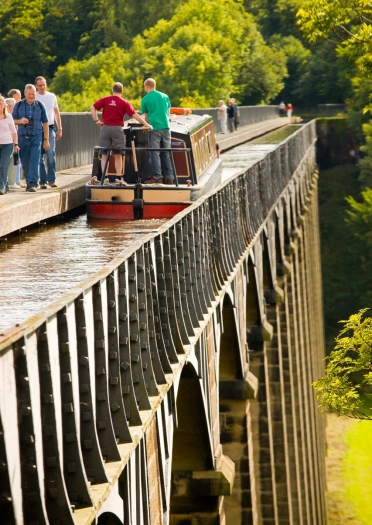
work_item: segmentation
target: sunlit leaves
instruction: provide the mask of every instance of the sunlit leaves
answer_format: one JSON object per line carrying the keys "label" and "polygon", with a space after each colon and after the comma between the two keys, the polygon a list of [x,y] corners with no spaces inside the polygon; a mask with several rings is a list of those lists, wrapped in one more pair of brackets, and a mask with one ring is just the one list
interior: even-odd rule
{"label": "sunlit leaves", "polygon": [[[125,87],[125,94],[137,107],[143,94],[143,82],[146,77],[156,78],[158,89],[167,93],[173,105],[187,105],[195,107],[208,107],[216,105],[219,98],[227,99],[235,95],[241,101],[267,102],[280,91],[286,71],[284,55],[282,51],[268,47],[263,40],[250,14],[246,13],[240,0],[191,0],[178,8],[171,20],[161,20],[153,27],[145,31],[143,35],[134,38],[130,50],[126,52],[117,46],[113,46],[91,58],[80,63],[72,60],[57,71],[53,87],[61,97],[63,109],[72,110],[74,97],[86,109],[87,93],[92,93],[101,82],[101,90],[93,99],[100,97],[110,81],[122,81]],[[75,110],[84,108],[76,106]]]}
{"label": "sunlit leaves", "polygon": [[343,415],[360,419],[372,419],[372,391],[370,387],[372,383],[372,317],[364,317],[366,309],[352,315],[347,321],[340,321],[345,325],[336,339],[335,348],[327,359],[326,375],[313,383],[320,406],[329,411],[334,411],[338,415]]}

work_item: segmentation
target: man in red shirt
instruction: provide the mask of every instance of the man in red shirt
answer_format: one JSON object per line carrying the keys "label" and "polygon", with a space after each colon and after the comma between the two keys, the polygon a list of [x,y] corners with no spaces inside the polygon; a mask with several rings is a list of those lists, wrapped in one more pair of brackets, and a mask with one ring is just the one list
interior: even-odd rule
{"label": "man in red shirt", "polygon": [[[146,129],[151,130],[152,126],[147,123],[141,116],[137,114],[132,105],[122,97],[123,93],[123,86],[120,82],[116,82],[112,89],[112,95],[101,98],[92,105],[90,109],[94,121],[100,128],[100,135],[99,146],[109,148],[114,148],[115,168],[117,175],[122,175],[122,153],[115,153],[115,150],[121,150],[125,147],[123,130],[125,114],[133,118],[143,125]],[[97,110],[102,110],[102,121],[100,121],[97,114]],[[103,169],[107,155],[102,154],[102,169]]]}

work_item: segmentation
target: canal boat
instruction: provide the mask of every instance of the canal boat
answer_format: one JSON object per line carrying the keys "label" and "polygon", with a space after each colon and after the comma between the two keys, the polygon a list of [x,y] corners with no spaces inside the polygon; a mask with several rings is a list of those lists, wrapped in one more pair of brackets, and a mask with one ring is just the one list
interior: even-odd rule
{"label": "canal boat", "polygon": [[[170,155],[175,177],[174,184],[150,184],[146,182],[153,177],[150,164],[147,132],[133,119],[127,122],[123,129],[125,137],[125,149],[119,152],[123,155],[123,173],[119,177],[115,172],[114,156],[112,150],[107,148],[95,147],[92,170],[92,178],[86,185],[86,201],[88,217],[94,219],[105,219],[128,220],[170,218],[186,208],[202,195],[220,183],[220,167],[221,161],[215,139],[213,120],[210,115],[195,115],[188,111],[175,108],[170,115],[171,142]],[[106,154],[106,164],[102,166],[102,154]],[[163,152],[168,150],[161,149],[156,151]]]}

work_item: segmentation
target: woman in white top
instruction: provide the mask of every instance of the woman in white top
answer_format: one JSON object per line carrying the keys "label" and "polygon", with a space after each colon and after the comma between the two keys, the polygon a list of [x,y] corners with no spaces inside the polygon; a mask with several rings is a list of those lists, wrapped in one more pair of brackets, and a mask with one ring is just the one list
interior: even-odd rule
{"label": "woman in white top", "polygon": [[0,96],[0,195],[4,195],[8,190],[8,172],[14,147],[15,151],[19,151],[16,128],[15,127],[12,116],[8,113],[7,106],[4,97]]}
{"label": "woman in white top", "polygon": [[227,107],[222,99],[218,101],[217,114],[217,119],[220,127],[221,128],[217,131],[223,133],[227,133]]}

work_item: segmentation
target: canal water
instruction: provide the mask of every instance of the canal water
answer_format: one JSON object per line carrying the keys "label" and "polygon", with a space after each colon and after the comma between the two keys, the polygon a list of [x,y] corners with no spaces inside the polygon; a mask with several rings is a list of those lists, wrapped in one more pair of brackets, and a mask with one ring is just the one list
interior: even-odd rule
{"label": "canal water", "polygon": [[96,272],[145,234],[156,231],[165,220],[149,221],[139,221],[134,224],[108,221],[88,221],[85,214],[61,223],[47,226],[31,231],[0,245],[0,331],[22,322],[40,311],[74,286]]}
{"label": "canal water", "polygon": [[[107,221],[88,221],[86,215],[79,215],[65,222],[50,224],[15,237],[0,245],[0,332],[25,321],[42,310],[76,285],[99,270],[145,234],[157,231],[166,220],[141,221],[128,223]],[[237,147],[223,154],[223,180],[253,164],[286,138],[299,129],[297,125],[293,125]]]}

